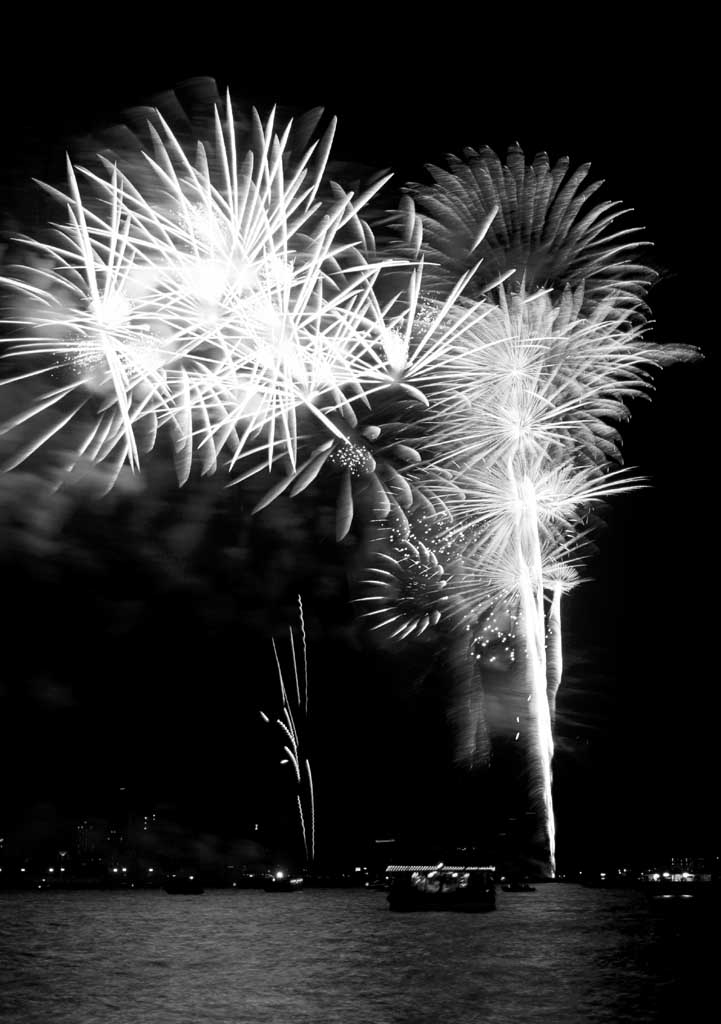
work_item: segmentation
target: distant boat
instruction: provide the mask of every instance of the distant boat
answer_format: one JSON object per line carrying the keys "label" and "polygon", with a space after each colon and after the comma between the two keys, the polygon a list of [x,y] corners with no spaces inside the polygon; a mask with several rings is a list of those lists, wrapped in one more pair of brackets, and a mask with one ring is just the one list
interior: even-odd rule
{"label": "distant boat", "polygon": [[687,872],[683,873],[673,873],[667,872],[662,875],[658,873],[647,874],[641,883],[641,887],[650,897],[665,899],[673,897],[689,898],[694,896],[717,897],[720,891],[718,883],[714,881],[710,875],[695,875]]}
{"label": "distant boat", "polygon": [[205,893],[201,882],[192,875],[180,877],[174,877],[167,880],[164,886],[164,891],[169,894],[174,895],[197,895]]}
{"label": "distant boat", "polygon": [[512,882],[508,884],[502,885],[502,889],[504,892],[515,893],[523,893],[534,892],[536,891],[535,887],[527,883],[519,882]]}
{"label": "distant boat", "polygon": [[292,876],[286,872],[279,870],[269,875],[264,882],[263,887],[265,892],[281,892],[286,893],[300,891],[303,887],[304,881],[302,877]]}
{"label": "distant boat", "polygon": [[496,906],[495,887],[493,880],[494,866],[448,865],[442,864],[434,865],[389,865],[386,870],[391,879],[388,901],[390,910],[401,911],[449,910],[459,912],[481,912],[494,910]]}

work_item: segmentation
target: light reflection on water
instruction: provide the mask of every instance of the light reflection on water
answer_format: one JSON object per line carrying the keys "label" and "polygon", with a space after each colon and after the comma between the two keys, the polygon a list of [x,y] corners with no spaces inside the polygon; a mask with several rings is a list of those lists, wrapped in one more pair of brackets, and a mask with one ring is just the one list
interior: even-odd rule
{"label": "light reflection on water", "polygon": [[311,1024],[541,1024],[572,1024],[702,1020],[689,1005],[692,997],[702,1004],[704,917],[711,919],[711,908],[694,901],[651,901],[638,892],[585,889],[566,885],[546,885],[531,894],[498,894],[498,911],[488,914],[419,913],[395,914],[386,910],[385,893],[311,890],[290,895],[231,890],[208,891],[204,896],[172,897],[162,892],[0,893],[0,1021],[4,1024]]}

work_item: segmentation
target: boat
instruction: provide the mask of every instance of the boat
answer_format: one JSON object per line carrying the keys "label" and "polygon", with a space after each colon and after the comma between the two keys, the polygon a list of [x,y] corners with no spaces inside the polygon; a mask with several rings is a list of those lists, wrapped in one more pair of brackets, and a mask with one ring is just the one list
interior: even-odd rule
{"label": "boat", "polygon": [[173,895],[199,895],[204,893],[204,889],[200,881],[192,874],[187,876],[174,876],[166,881],[163,888],[166,893]]}
{"label": "boat", "polygon": [[263,885],[264,891],[269,892],[282,892],[286,893],[300,891],[303,887],[304,881],[302,877],[296,876],[292,876],[284,871],[279,870],[267,876]]}
{"label": "boat", "polygon": [[509,893],[522,893],[535,892],[537,889],[526,882],[512,881],[512,882],[502,885],[502,891]]}
{"label": "boat", "polygon": [[698,896],[707,897],[711,895],[717,896],[719,891],[718,885],[713,880],[711,874],[693,874],[689,872],[646,873],[641,879],[641,887],[652,899],[688,899]]}
{"label": "boat", "polygon": [[385,871],[390,878],[390,889],[387,897],[390,911],[415,911],[446,910],[460,912],[482,912],[494,910],[496,906],[495,887],[493,880],[494,865],[449,865],[441,863],[435,865],[413,864],[390,864]]}

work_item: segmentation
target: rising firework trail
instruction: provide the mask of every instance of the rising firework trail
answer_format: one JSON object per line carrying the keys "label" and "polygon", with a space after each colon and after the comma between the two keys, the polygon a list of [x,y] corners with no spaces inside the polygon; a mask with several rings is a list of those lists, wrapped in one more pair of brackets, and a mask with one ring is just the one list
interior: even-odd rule
{"label": "rising firework trail", "polygon": [[281,696],[281,715],[272,721],[264,711],[259,712],[264,722],[278,726],[281,734],[282,749],[285,756],[279,761],[283,765],[291,765],[294,776],[299,823],[303,842],[306,864],[311,867],[315,858],[316,830],[314,789],[310,761],[306,753],[306,737],[309,701],[307,648],[302,601],[299,594],[298,599],[303,671],[299,671],[294,632],[289,626],[289,642],[293,671],[293,686],[290,690],[285,681],[275,640],[272,643]]}

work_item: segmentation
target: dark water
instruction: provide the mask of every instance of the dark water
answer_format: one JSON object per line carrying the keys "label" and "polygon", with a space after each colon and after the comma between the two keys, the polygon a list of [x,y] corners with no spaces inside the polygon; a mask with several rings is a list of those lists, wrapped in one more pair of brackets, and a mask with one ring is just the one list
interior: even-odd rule
{"label": "dark water", "polygon": [[650,900],[640,893],[547,884],[532,895],[498,893],[498,911],[484,915],[437,913],[397,915],[386,910],[385,893],[311,890],[290,895],[220,889],[197,897],[169,896],[161,892],[0,893],[0,1020],[5,1024],[197,1024],[220,1022],[227,1024],[504,1024],[508,1022],[567,1024],[667,1021],[690,1023],[714,1018],[702,1009],[711,971],[708,928],[719,924],[704,900]]}

